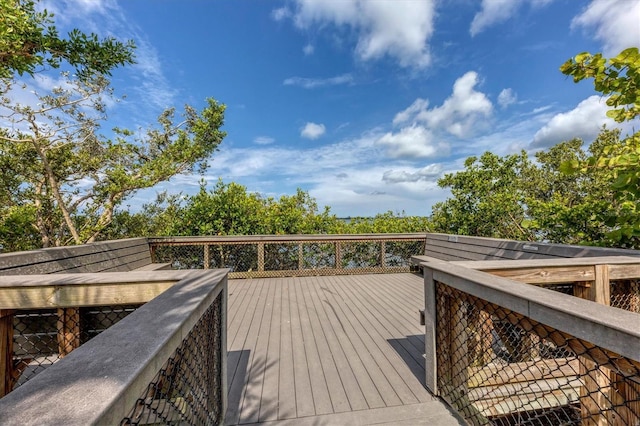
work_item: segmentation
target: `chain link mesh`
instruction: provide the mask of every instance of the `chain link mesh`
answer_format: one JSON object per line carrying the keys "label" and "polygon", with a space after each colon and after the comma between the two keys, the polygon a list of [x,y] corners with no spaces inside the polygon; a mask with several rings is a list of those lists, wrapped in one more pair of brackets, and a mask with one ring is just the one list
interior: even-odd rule
{"label": "chain link mesh", "polygon": [[436,291],[437,313],[436,317],[437,371],[439,393],[472,424],[517,425],[640,425],[640,361],[622,357],[516,313],[437,282]]}
{"label": "chain link mesh", "polygon": [[179,424],[200,425],[222,424],[223,394],[222,347],[222,292],[211,305],[171,356],[148,385],[146,391],[138,399],[128,415],[122,420],[121,425],[162,424],[175,425]]}
{"label": "chain link mesh", "polygon": [[422,254],[424,250],[424,238],[412,240],[396,240],[320,241],[272,242],[191,243],[152,242],[153,262],[170,263],[173,269],[230,268],[230,278],[241,278],[259,276],[324,275],[363,273],[398,272],[410,272],[410,256]]}
{"label": "chain link mesh", "polygon": [[626,310],[633,312],[640,313],[640,283],[636,280],[623,280],[619,281],[612,281],[610,289],[611,306],[617,307]]}
{"label": "chain link mesh", "polygon": [[81,308],[47,309],[31,310],[18,310],[13,312],[13,356],[12,385],[14,389],[34,377],[46,368],[65,356],[73,350],[124,318],[136,309],[140,305],[128,305],[126,306],[112,306]]}

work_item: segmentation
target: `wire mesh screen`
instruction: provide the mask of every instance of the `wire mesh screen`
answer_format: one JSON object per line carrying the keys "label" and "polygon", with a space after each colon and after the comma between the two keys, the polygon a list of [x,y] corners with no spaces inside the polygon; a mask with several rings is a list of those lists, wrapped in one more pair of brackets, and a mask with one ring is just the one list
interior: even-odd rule
{"label": "wire mesh screen", "polygon": [[622,280],[620,281],[612,281],[610,284],[610,290],[611,306],[617,307],[626,310],[633,312],[640,313],[640,285],[638,280]]}
{"label": "wire mesh screen", "polygon": [[223,397],[222,345],[222,323],[223,294],[221,292],[173,354],[165,363],[138,399],[128,415],[122,420],[121,425],[160,424],[168,424],[209,425],[222,423]]}
{"label": "wire mesh screen", "polygon": [[12,377],[12,388],[16,388],[32,378],[79,346],[116,323],[135,310],[140,305],[127,305],[84,308],[45,309],[33,310],[19,310],[13,312],[13,363],[11,371]]}
{"label": "wire mesh screen", "polygon": [[620,356],[501,307],[452,288],[441,283],[436,284],[436,334],[438,387],[440,394],[472,424],[515,425],[636,425],[640,424],[640,361]]}
{"label": "wire mesh screen", "polygon": [[205,243],[192,244],[188,243],[152,242],[154,262],[171,263],[173,269],[230,268],[230,278],[238,278],[258,276],[280,276],[334,274],[401,272],[409,272],[411,256],[422,254],[424,250],[424,238],[412,240],[390,240],[325,241],[292,241]]}

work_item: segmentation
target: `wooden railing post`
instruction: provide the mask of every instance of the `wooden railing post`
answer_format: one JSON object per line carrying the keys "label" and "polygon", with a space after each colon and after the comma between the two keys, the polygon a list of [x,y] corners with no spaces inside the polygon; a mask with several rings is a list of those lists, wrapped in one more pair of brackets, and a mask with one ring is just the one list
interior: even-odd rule
{"label": "wooden railing post", "polygon": [[14,330],[13,325],[13,310],[0,310],[0,394],[0,398],[11,392],[14,382],[13,347]]}
{"label": "wooden railing post", "polygon": [[263,243],[258,243],[257,247],[258,261],[258,271],[264,271],[265,269],[265,244]]}
{"label": "wooden railing post", "polygon": [[342,257],[341,242],[337,241],[335,243],[335,267],[338,271],[339,270],[343,269],[342,261]]}
{"label": "wooden railing post", "polygon": [[301,241],[298,245],[298,270],[303,270],[304,268],[304,255],[303,244]]}
{"label": "wooden railing post", "polygon": [[[611,397],[611,381],[615,379],[615,373],[605,367],[599,366],[592,360],[580,357],[580,375],[583,379],[583,385],[580,389],[580,399],[581,415],[584,425],[595,426],[608,425],[612,419],[606,417],[610,415]],[[594,278],[589,287],[582,286],[577,289],[577,295],[603,305],[610,305],[610,293],[609,270],[608,265],[594,265]]]}
{"label": "wooden railing post", "polygon": [[383,240],[381,243],[380,254],[380,263],[382,268],[384,269],[386,266],[386,244]]}
{"label": "wooden railing post", "polygon": [[58,308],[57,312],[58,316],[57,326],[58,332],[57,336],[59,357],[62,358],[67,355],[72,351],[80,346],[80,319],[79,308]]}
{"label": "wooden railing post", "polygon": [[425,385],[434,395],[438,395],[438,375],[437,354],[436,347],[437,343],[436,338],[436,294],[435,283],[433,279],[433,271],[429,268],[424,268],[424,285],[425,309],[424,313],[425,321],[425,366],[426,380]]}
{"label": "wooden railing post", "polygon": [[208,244],[204,244],[203,247],[203,269],[210,269],[210,247]]}

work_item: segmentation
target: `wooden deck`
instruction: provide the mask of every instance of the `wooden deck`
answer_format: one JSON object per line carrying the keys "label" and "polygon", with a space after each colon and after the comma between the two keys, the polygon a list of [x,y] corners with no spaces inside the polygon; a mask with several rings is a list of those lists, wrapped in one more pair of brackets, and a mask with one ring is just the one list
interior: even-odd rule
{"label": "wooden deck", "polygon": [[226,423],[230,425],[241,424],[294,425],[353,424],[461,424],[440,401],[432,397],[424,386],[424,327],[420,326],[418,310],[424,306],[422,277],[408,274],[393,274],[230,280],[228,308],[228,377],[229,391]]}

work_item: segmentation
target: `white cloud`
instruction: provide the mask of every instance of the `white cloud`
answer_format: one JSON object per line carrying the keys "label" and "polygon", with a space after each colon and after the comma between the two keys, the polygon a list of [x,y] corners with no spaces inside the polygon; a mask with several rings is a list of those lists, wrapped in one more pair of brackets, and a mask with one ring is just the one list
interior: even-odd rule
{"label": "white cloud", "polygon": [[313,45],[312,44],[308,44],[303,47],[303,52],[305,55],[306,56],[312,55],[314,53],[315,49]]}
{"label": "white cloud", "polygon": [[393,158],[425,158],[446,155],[449,151],[449,143],[443,135],[448,134],[463,139],[477,133],[485,127],[488,119],[492,116],[493,108],[492,103],[485,94],[475,90],[475,86],[479,83],[478,75],[474,72],[468,72],[454,82],[452,94],[440,105],[429,109],[429,101],[421,98],[416,99],[409,107],[395,115],[393,121],[393,125],[410,124],[402,128],[397,133],[389,132],[381,136],[377,141],[378,145],[385,147],[389,156]]}
{"label": "white cloud", "polygon": [[505,108],[512,104],[514,104],[517,100],[517,96],[515,92],[510,88],[506,88],[501,91],[498,97],[498,104],[502,107],[500,108]]}
{"label": "white cloud", "polygon": [[[385,156],[382,147],[375,144],[381,135],[380,130],[374,129],[356,138],[322,145],[306,146],[299,148],[276,146],[255,146],[244,148],[235,148],[231,145],[223,145],[213,158],[211,172],[205,179],[211,183],[221,177],[225,180],[241,183],[252,190],[278,197],[287,189],[282,189],[283,181],[293,192],[297,186],[304,189],[317,199],[319,205],[331,206],[332,212],[340,216],[370,216],[387,211],[405,211],[409,214],[428,215],[432,204],[445,198],[449,191],[438,188],[434,181],[436,177],[426,178],[430,173],[435,173],[437,165],[430,165],[422,168],[411,166],[407,159],[394,160]],[[157,186],[153,191],[166,189],[172,192],[184,191],[190,193],[197,192],[200,178],[192,176],[175,177],[170,182]],[[407,172],[406,180],[394,182],[394,174],[388,174],[384,180],[385,173],[394,170]],[[414,180],[410,174],[425,175],[424,179]]]}
{"label": "white cloud", "polygon": [[474,17],[470,27],[470,32],[471,36],[475,36],[490,26],[508,20],[515,12],[521,2],[518,0],[483,0],[482,2],[481,11],[477,13]]}
{"label": "white cloud", "polygon": [[291,16],[291,11],[286,7],[280,7],[282,8],[275,9],[272,11],[271,16],[275,21],[281,21]]}
{"label": "white cloud", "polygon": [[[470,32],[471,36],[475,36],[491,26],[509,20],[517,11],[519,8],[528,2],[524,0],[482,0],[481,9],[474,17],[470,27]],[[540,7],[549,3],[554,0],[527,0],[534,7]]]}
{"label": "white cloud", "polygon": [[493,111],[492,104],[485,94],[474,89],[479,82],[478,74],[474,72],[467,72],[454,83],[452,95],[443,102],[442,106],[421,112],[418,116],[418,120],[426,122],[430,127],[443,128],[449,133],[460,138],[468,137],[473,131],[475,127],[480,125],[480,120],[485,119],[490,117]]}
{"label": "white cloud", "polygon": [[393,183],[427,181],[434,181],[439,177],[442,172],[442,166],[439,164],[431,164],[415,171],[399,170],[389,170],[384,172],[382,179],[384,182]]}
{"label": "white cloud", "polygon": [[301,137],[302,137],[314,140],[318,138],[324,134],[326,130],[324,124],[319,124],[311,122],[307,122],[301,131]]}
{"label": "white cloud", "polygon": [[393,120],[393,124],[396,125],[404,123],[410,120],[416,116],[419,112],[426,110],[429,104],[429,100],[418,98],[406,109],[396,114]]}
{"label": "white cloud", "polygon": [[[376,1],[360,0],[296,0],[296,9],[291,17],[298,28],[307,30],[316,24],[321,28],[331,25],[348,27],[356,34],[357,40],[355,51],[357,57],[364,61],[375,60],[388,56],[397,60],[401,66],[422,68],[428,66],[431,60],[428,42],[434,31],[435,0],[412,1],[406,0],[380,0]],[[285,13],[273,11],[271,16],[285,18]]]}
{"label": "white cloud", "polygon": [[259,136],[255,138],[254,139],[254,143],[258,144],[259,145],[267,145],[272,143],[276,140],[272,137],[266,136]]}
{"label": "white cloud", "polygon": [[139,96],[147,102],[159,108],[163,109],[173,105],[177,92],[168,82],[164,74],[162,63],[155,48],[141,36],[136,42],[137,47],[136,52],[136,63],[132,67],[139,72],[138,78],[140,83],[137,89]]}
{"label": "white cloud", "polygon": [[580,138],[587,142],[589,142],[597,136],[604,124],[610,127],[616,127],[615,122],[606,116],[606,112],[609,108],[605,102],[606,100],[599,96],[591,96],[578,104],[573,110],[555,115],[539,130],[535,133],[531,146],[535,148],[546,147],[575,138]]}
{"label": "white cloud", "polygon": [[283,85],[299,86],[307,89],[311,89],[321,87],[340,85],[345,84],[349,84],[353,83],[353,76],[347,73],[333,77],[325,78],[314,78],[296,77],[292,77],[288,78],[283,81]]}
{"label": "white cloud", "polygon": [[394,116],[394,125],[411,120],[415,123],[425,124],[431,131],[444,131],[459,138],[466,138],[483,126],[482,122],[491,117],[493,110],[492,103],[484,93],[476,91],[475,86],[480,82],[476,72],[468,72],[454,82],[452,94],[441,105],[427,110],[428,102],[422,99],[418,99],[410,106]]}
{"label": "white cloud", "polygon": [[597,39],[603,42],[605,56],[611,56],[616,55],[626,48],[640,45],[640,1],[634,0],[620,0],[616,1],[606,0],[593,0],[584,11],[573,19],[571,24],[571,28],[581,27]]}
{"label": "white cloud", "polygon": [[403,128],[399,132],[395,133],[388,132],[377,139],[377,144],[386,148],[388,156],[392,158],[424,158],[433,157],[442,153],[442,146],[436,141],[432,133],[423,126],[417,125]]}

